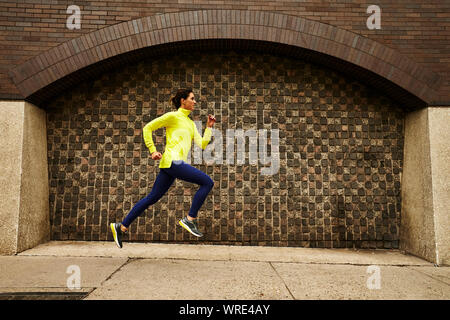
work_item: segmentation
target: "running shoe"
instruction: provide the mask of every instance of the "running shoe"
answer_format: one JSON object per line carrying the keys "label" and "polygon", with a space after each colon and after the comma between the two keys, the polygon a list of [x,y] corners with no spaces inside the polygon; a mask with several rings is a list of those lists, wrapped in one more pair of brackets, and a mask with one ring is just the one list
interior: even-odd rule
{"label": "running shoe", "polygon": [[190,221],[186,218],[188,217],[185,217],[179,221],[179,224],[188,231],[195,236],[200,237],[204,236],[203,235],[198,229],[198,226],[195,220],[194,221]]}
{"label": "running shoe", "polygon": [[122,248],[122,239],[123,233],[120,227],[121,227],[121,223],[110,223],[110,227],[112,231],[114,240],[118,247],[121,248]]}

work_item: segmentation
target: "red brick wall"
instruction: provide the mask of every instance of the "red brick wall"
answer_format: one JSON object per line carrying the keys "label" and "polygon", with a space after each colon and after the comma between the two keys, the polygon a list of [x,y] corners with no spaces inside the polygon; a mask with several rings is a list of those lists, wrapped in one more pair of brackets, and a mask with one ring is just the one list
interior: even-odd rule
{"label": "red brick wall", "polygon": [[[311,1],[210,1],[206,0],[190,1],[180,1],[170,0],[133,2],[123,1],[60,1],[56,4],[46,0],[19,0],[17,1],[1,1],[0,6],[0,98],[23,98],[7,74],[10,69],[43,52],[68,40],[109,25],[153,14],[180,11],[206,9],[231,9],[266,10],[299,16],[329,24],[360,34],[396,50],[414,60],[422,66],[439,74],[442,80],[440,98],[436,103],[442,105],[450,104],[450,1],[376,1],[339,1],[333,2]],[[66,28],[66,20],[68,16],[66,10],[69,5],[78,5],[82,11],[81,30],[70,30]],[[366,27],[367,7],[373,4],[380,5],[381,11],[381,30],[370,30]]]}

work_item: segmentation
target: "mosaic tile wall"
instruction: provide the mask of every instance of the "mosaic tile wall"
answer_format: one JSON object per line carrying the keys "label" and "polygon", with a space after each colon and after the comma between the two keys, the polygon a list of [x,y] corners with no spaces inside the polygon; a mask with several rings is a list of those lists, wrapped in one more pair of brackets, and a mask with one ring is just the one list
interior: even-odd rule
{"label": "mosaic tile wall", "polygon": [[[202,120],[205,129],[207,113],[213,113],[218,120],[214,128],[225,134],[227,129],[278,129],[280,169],[275,175],[260,175],[262,164],[250,165],[248,158],[243,165],[191,163],[215,180],[215,185],[199,212],[199,228],[206,235],[198,240],[176,224],[187,213],[197,186],[180,180],[175,182],[167,194],[134,222],[125,241],[316,247],[398,248],[401,208],[400,185],[403,155],[404,114],[397,104],[377,91],[325,68],[289,58],[255,53],[219,53],[188,54],[145,61],[103,74],[100,78],[84,83],[53,100],[47,109],[48,155],[49,165],[51,236],[52,240],[112,240],[108,223],[122,220],[136,202],[150,192],[159,169],[158,162],[151,159],[142,137],[142,127],[154,118],[174,109],[167,102],[177,88],[189,86],[193,88],[198,104],[191,116],[192,120]],[[164,128],[153,133],[158,151],[163,152],[165,140]],[[226,142],[224,138],[223,153],[226,159]]]}

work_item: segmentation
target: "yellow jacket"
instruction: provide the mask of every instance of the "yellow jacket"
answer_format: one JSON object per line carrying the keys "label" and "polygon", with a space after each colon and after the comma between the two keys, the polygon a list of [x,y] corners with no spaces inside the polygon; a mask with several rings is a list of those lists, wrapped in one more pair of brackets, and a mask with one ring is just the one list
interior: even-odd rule
{"label": "yellow jacket", "polygon": [[205,129],[203,139],[200,135],[194,123],[189,117],[191,111],[180,107],[177,111],[168,112],[146,124],[143,129],[143,134],[145,143],[151,154],[156,151],[156,149],[152,137],[152,132],[162,127],[166,127],[166,143],[165,150],[160,161],[159,168],[168,168],[171,166],[172,160],[187,160],[187,156],[192,144],[192,138],[196,144],[204,150],[211,140],[212,130],[208,127]]}

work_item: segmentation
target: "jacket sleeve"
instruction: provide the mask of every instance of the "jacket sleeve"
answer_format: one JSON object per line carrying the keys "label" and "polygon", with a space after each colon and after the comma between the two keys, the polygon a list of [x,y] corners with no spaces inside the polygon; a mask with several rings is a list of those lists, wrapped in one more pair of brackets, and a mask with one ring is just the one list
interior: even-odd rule
{"label": "jacket sleeve", "polygon": [[206,147],[209,143],[211,139],[212,133],[212,129],[208,127],[205,129],[203,137],[200,135],[195,124],[193,123],[194,136],[194,140],[195,144],[199,146],[200,148],[205,149]]}
{"label": "jacket sleeve", "polygon": [[152,132],[162,127],[166,127],[170,125],[172,117],[172,113],[168,112],[161,116],[157,118],[156,118],[144,126],[143,131],[144,141],[151,154],[156,151],[156,148],[153,141],[152,136]]}

